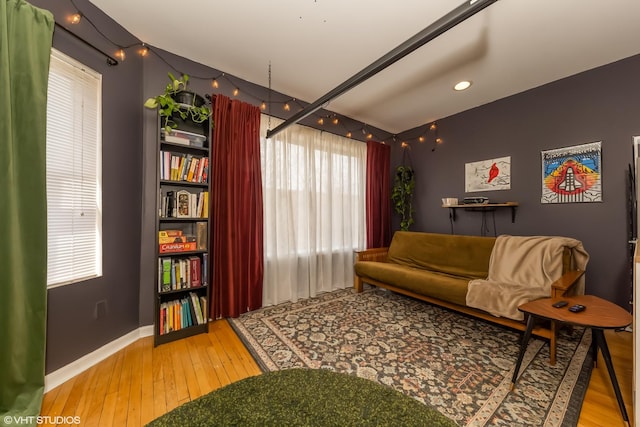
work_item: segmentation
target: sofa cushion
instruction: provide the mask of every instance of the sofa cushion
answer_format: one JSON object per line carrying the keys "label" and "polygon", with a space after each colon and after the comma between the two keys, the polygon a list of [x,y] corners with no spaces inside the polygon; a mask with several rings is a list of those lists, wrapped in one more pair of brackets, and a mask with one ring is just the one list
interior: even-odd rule
{"label": "sofa cushion", "polygon": [[369,261],[360,261],[355,263],[355,271],[358,276],[363,277],[364,282],[368,278],[419,294],[439,299],[457,304],[464,305],[466,301],[467,288],[469,280],[466,278],[462,278],[399,264]]}
{"label": "sofa cushion", "polygon": [[389,250],[388,258],[390,262],[398,264],[470,279],[487,278],[490,258],[496,238],[490,237],[455,235],[402,231],[397,231],[394,235]]}

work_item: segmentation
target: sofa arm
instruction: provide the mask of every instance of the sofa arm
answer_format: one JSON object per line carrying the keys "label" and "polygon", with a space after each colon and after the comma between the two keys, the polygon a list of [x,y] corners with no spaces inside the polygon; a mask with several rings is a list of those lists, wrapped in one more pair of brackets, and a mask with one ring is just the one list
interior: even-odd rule
{"label": "sofa arm", "polygon": [[359,251],[354,251],[355,257],[354,262],[363,261],[372,261],[385,262],[387,259],[388,251],[389,247],[383,247],[381,248],[373,248],[365,250]]}
{"label": "sofa arm", "polygon": [[551,284],[551,298],[560,298],[564,296],[578,281],[582,277],[585,272],[584,270],[573,270],[567,272],[561,277]]}

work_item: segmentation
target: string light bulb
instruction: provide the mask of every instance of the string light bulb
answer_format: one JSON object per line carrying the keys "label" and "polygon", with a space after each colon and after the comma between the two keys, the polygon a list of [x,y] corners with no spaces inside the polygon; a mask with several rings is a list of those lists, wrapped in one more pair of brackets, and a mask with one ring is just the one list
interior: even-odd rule
{"label": "string light bulb", "polygon": [[82,18],[82,15],[79,13],[74,13],[76,14],[72,14],[69,18],[69,22],[74,25],[79,24]]}
{"label": "string light bulb", "polygon": [[348,132],[347,132],[346,136],[347,138],[351,138],[352,137],[352,133],[350,131]]}
{"label": "string light bulb", "polygon": [[212,87],[217,89],[219,86],[219,84],[216,78],[214,78],[211,83]]}
{"label": "string light bulb", "polygon": [[443,141],[442,139],[438,137],[438,138],[435,139],[435,141],[437,144],[441,144]]}
{"label": "string light bulb", "polygon": [[138,52],[142,57],[146,57],[149,51],[148,47],[143,43],[141,46],[141,47]]}
{"label": "string light bulb", "polygon": [[266,102],[264,101],[263,100],[260,107],[262,111],[263,109],[263,111],[266,110],[267,106]]}
{"label": "string light bulb", "polygon": [[126,57],[126,54],[123,48],[120,48],[114,55],[114,56],[122,61],[124,61]]}
{"label": "string light bulb", "polygon": [[409,145],[408,143],[403,141],[401,144],[402,149],[403,148],[407,148]]}
{"label": "string light bulb", "polygon": [[372,139],[373,137],[374,136],[370,133],[368,134],[367,134],[366,138],[368,139]]}
{"label": "string light bulb", "polygon": [[319,118],[317,122],[319,125],[323,125],[324,123],[324,118],[320,117],[322,118]]}
{"label": "string light bulb", "polygon": [[425,137],[424,136],[420,136],[419,138],[419,142],[422,143],[425,141]]}
{"label": "string light bulb", "polygon": [[233,92],[233,96],[238,96],[239,92],[239,89],[236,87]]}
{"label": "string light bulb", "polygon": [[290,111],[290,106],[288,102],[285,102],[284,106],[283,107],[284,110],[286,111]]}
{"label": "string light bulb", "polygon": [[338,125],[339,121],[340,120],[336,117],[335,117],[332,122],[334,125]]}
{"label": "string light bulb", "polygon": [[435,122],[431,124],[430,129],[431,130],[433,131],[437,129],[437,126]]}

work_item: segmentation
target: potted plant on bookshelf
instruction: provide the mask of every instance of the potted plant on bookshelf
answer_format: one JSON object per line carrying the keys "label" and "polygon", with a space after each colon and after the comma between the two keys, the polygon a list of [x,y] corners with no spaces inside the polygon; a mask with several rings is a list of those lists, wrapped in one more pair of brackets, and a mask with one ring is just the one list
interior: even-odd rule
{"label": "potted plant on bookshelf", "polygon": [[188,75],[184,74],[177,80],[173,74],[169,72],[168,74],[170,81],[165,88],[164,93],[147,99],[144,104],[145,108],[157,109],[163,119],[162,127],[169,133],[173,129],[178,127],[177,120],[185,121],[189,119],[193,122],[199,124],[204,123],[211,115],[211,109],[206,105],[203,97],[193,92],[187,90],[187,86],[189,79]]}

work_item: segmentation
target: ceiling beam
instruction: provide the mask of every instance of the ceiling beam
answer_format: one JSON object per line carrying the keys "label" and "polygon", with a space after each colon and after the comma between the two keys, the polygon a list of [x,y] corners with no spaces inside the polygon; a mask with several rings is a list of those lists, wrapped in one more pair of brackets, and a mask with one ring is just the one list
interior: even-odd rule
{"label": "ceiling beam", "polygon": [[497,1],[498,0],[468,0],[459,6],[378,59],[326,94],[296,113],[273,129],[267,131],[267,139],[272,137],[289,126],[301,120],[315,112],[329,102],[406,56],[430,41]]}

